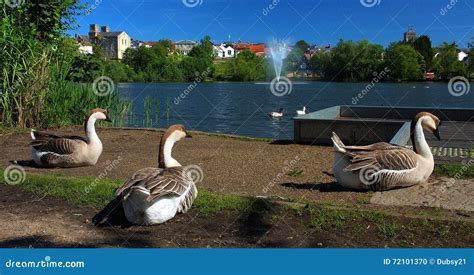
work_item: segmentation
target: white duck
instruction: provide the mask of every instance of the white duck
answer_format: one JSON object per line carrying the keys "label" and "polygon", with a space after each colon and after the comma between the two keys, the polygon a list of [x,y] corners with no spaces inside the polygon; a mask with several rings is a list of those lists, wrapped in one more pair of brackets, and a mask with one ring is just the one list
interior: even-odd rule
{"label": "white duck", "polygon": [[283,108],[280,108],[278,112],[273,112],[269,113],[269,116],[273,118],[279,118],[283,117],[284,113],[283,112]]}
{"label": "white duck", "polygon": [[337,180],[342,186],[358,190],[374,190],[379,191],[410,186],[426,182],[434,169],[434,161],[432,153],[423,133],[423,128],[432,133],[440,140],[439,127],[441,123],[439,119],[431,113],[421,112],[415,116],[411,123],[411,139],[413,146],[413,150],[404,147],[381,142],[366,146],[345,146],[334,132],[332,139],[334,147],[334,155],[333,172]]}
{"label": "white duck", "polygon": [[31,131],[31,136],[33,140],[30,144],[32,147],[32,157],[35,163],[41,167],[58,167],[65,168],[74,167],[95,165],[102,152],[102,144],[95,130],[95,124],[96,120],[102,120],[111,121],[107,115],[107,111],[103,109],[93,109],[86,118],[84,126],[86,137],[76,136],[66,136],[62,137],[51,134],[38,132],[34,130]]}
{"label": "white duck", "polygon": [[167,129],[161,140],[159,151],[159,168],[145,168],[138,171],[116,191],[116,195],[121,199],[125,214],[128,221],[134,224],[145,225],[150,225],[163,223],[173,218],[178,213],[186,213],[190,208],[198,192],[191,174],[196,167],[195,165],[183,167],[170,154],[175,143],[185,137],[189,137],[183,125],[173,125]]}
{"label": "white duck", "polygon": [[303,110],[298,110],[296,111],[297,115],[303,115],[307,114],[307,110],[305,106],[303,106]]}

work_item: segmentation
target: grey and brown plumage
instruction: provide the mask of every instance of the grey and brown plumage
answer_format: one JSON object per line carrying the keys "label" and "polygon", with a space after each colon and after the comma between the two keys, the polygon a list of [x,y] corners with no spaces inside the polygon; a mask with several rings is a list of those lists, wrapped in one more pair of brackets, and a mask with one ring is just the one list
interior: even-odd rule
{"label": "grey and brown plumage", "polygon": [[175,143],[185,137],[190,137],[183,125],[173,125],[167,129],[160,141],[159,152],[159,168],[151,167],[141,169],[134,173],[116,192],[117,197],[122,203],[126,218],[129,222],[134,224],[149,225],[163,223],[174,217],[178,213],[185,213],[191,208],[192,204],[198,193],[192,173],[196,166],[186,166],[182,167],[171,155],[172,148]]}
{"label": "grey and brown plumage", "polygon": [[60,167],[65,168],[91,165],[95,165],[102,151],[102,144],[96,133],[94,124],[97,119],[110,121],[107,115],[107,111],[103,109],[93,109],[86,118],[84,125],[86,137],[76,136],[59,136],[52,134],[40,132],[33,130],[31,132],[32,141],[30,144],[32,147],[32,156],[35,163],[41,167]]}
{"label": "grey and brown plumage", "polygon": [[339,183],[346,187],[361,190],[387,190],[415,185],[426,181],[433,171],[434,165],[434,160],[429,147],[424,137],[423,128],[432,133],[439,138],[439,133],[438,128],[440,124],[440,120],[435,116],[429,113],[421,112],[412,120],[411,127],[411,138],[414,150],[401,146],[394,145],[382,142],[364,146],[346,146],[334,132],[332,138],[334,147],[335,157],[333,167],[333,171]]}

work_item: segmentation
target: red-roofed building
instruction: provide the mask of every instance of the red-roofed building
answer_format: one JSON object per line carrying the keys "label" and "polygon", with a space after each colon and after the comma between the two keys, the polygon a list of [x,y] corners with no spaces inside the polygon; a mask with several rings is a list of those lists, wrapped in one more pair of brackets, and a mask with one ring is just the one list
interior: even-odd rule
{"label": "red-roofed building", "polygon": [[258,56],[263,56],[267,54],[268,50],[263,43],[252,44],[246,43],[238,43],[233,46],[235,50],[237,53],[242,52],[242,51],[247,49],[251,51],[257,55]]}

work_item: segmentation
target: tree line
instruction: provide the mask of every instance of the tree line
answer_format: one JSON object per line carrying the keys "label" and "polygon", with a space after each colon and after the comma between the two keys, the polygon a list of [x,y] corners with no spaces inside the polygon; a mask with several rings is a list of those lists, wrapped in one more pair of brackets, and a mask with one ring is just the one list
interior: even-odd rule
{"label": "tree line", "polygon": [[[385,50],[382,45],[372,44],[366,40],[358,42],[340,40],[336,46],[330,51],[314,54],[309,61],[309,68],[326,80],[337,81],[364,81],[371,80],[374,76],[374,72],[379,72],[387,68],[389,72],[387,76],[387,80],[394,81],[411,81],[422,80],[425,72],[434,72],[437,80],[447,80],[455,76],[463,76],[468,77],[473,71],[473,62],[467,65],[462,61],[458,61],[458,50],[456,44],[444,42],[439,47],[432,47],[431,42],[428,36],[424,35],[416,39],[413,43],[407,42],[399,42],[391,43]],[[469,58],[472,61],[472,48],[474,43],[470,43]]]}

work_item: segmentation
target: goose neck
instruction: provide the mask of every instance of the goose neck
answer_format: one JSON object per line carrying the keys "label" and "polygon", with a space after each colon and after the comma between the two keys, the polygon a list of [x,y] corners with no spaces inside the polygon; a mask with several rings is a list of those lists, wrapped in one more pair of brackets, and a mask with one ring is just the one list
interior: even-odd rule
{"label": "goose neck", "polygon": [[429,146],[427,142],[424,134],[422,125],[423,121],[424,118],[422,118],[417,121],[415,126],[413,130],[412,139],[412,143],[414,147],[415,152],[420,155],[426,158],[433,158],[430,147]]}
{"label": "goose neck", "polygon": [[176,160],[172,157],[172,150],[175,143],[177,141],[174,134],[173,134],[163,139],[160,145],[159,160],[159,168],[163,168],[178,167],[182,165]]}

